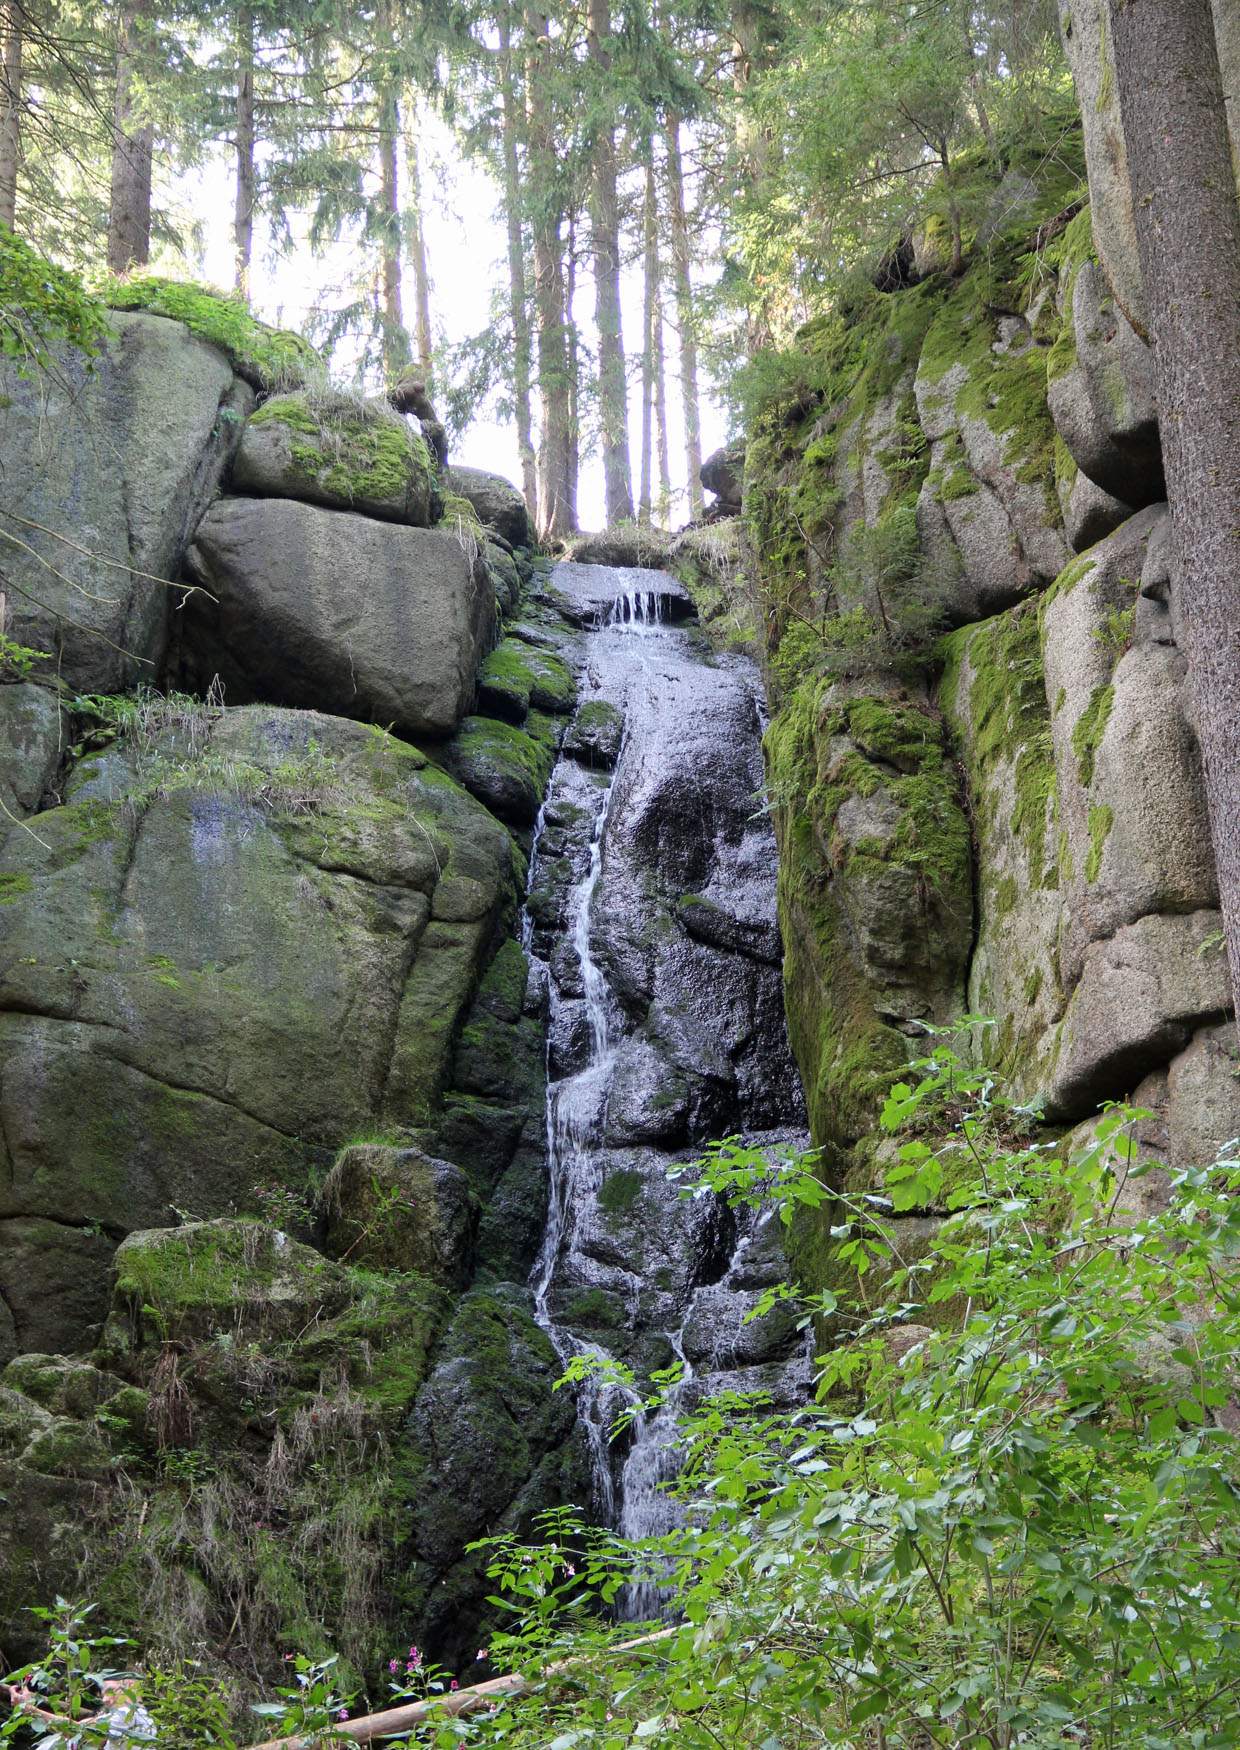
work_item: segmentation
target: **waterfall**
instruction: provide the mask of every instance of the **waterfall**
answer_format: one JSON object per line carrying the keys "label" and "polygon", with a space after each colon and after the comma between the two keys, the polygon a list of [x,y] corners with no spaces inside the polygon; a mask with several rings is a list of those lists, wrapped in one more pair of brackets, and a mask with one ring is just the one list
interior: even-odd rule
{"label": "waterfall", "polygon": [[[536,1313],[565,1365],[579,1355],[623,1364],[643,1388],[651,1372],[678,1362],[681,1378],[661,1406],[646,1413],[641,1394],[603,1370],[577,1387],[577,1409],[591,1458],[597,1519],[634,1538],[660,1535],[677,1523],[677,1505],[664,1488],[678,1470],[677,1419],[701,1396],[724,1385],[796,1402],[809,1380],[805,1339],[784,1315],[745,1320],[766,1286],[784,1273],[776,1233],[754,1215],[729,1212],[712,1198],[684,1198],[667,1174],[717,1137],[737,1133],[774,1144],[803,1143],[804,1110],[786,1039],[775,910],[775,847],[761,804],[761,704],[757,673],[748,659],[703,650],[681,585],[664,573],[562,563],[552,572],[551,587],[581,625],[580,700],[534,834],[525,939],[547,992],[549,1208],[543,1242],[531,1277]],[[659,1613],[660,1588],[652,1581],[628,1587],[620,1609],[635,1620]],[[605,753],[577,727],[605,719],[617,730]],[[611,1437],[619,1411],[628,1411],[629,1434]]]}

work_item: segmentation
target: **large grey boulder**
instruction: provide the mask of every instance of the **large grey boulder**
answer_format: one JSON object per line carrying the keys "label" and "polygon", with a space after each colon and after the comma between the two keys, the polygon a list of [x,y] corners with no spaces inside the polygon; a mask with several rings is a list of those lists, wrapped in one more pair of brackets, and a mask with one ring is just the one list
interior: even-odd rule
{"label": "large grey boulder", "polygon": [[1184,659],[1169,637],[1151,637],[1145,617],[1138,618],[1138,593],[1150,550],[1165,530],[1165,506],[1141,512],[1068,569],[1044,607],[1043,630],[1046,694],[1051,713],[1061,845],[1060,896],[1066,911],[1060,942],[1060,968],[1066,990],[1076,984],[1088,945],[1150,913],[1199,911],[1218,903],[1199,754],[1184,707]]}
{"label": "large grey boulder", "polygon": [[448,531],[407,528],[281,499],[228,499],[217,502],[203,520],[188,559],[189,571],[215,599],[193,598],[182,631],[184,672],[202,690],[218,673],[231,703],[262,700],[323,710],[393,727],[404,736],[449,735],[470,707],[479,663],[493,636],[494,595],[477,557]]}
{"label": "large grey boulder", "polygon": [[21,818],[38,811],[45,792],[57,773],[66,739],[60,703],[55,693],[27,682],[0,685],[0,841],[13,818]]}
{"label": "large grey boulder", "polygon": [[1115,302],[1101,268],[1091,260],[1082,264],[1072,277],[1069,308],[1063,313],[1072,330],[1071,365],[1057,375],[1048,376],[1047,400],[1058,431],[1080,470],[1107,493],[1138,509],[1163,498],[1165,493],[1154,384],[1153,355]]}
{"label": "large grey boulder", "polygon": [[427,445],[406,420],[386,405],[321,391],[311,398],[304,393],[279,396],[265,402],[246,423],[233,467],[232,482],[235,489],[264,496],[286,497],[418,526],[429,525],[438,497],[435,468]]}
{"label": "large grey boulder", "polygon": [[0,541],[0,586],[7,598],[7,632],[20,643],[53,654],[56,671],[67,684],[84,691],[113,691],[156,676],[168,636],[169,608],[181,595],[155,579],[177,579],[185,547],[231,456],[254,396],[217,349],[193,337],[182,324],[146,314],[111,314],[115,334],[91,366],[75,349],[62,349],[52,370],[19,377],[16,360],[0,360],[0,391],[6,408],[0,438],[0,495],[11,540]]}
{"label": "large grey boulder", "polygon": [[[369,1130],[424,1124],[450,1074],[453,1042],[502,919],[516,907],[514,855],[508,832],[422,754],[376,729],[328,716],[252,706],[157,730],[104,765],[92,794],[36,817],[34,834],[14,829],[5,848],[5,903],[0,908],[0,1223],[22,1242],[2,1249],[0,1301],[18,1309],[21,1345],[58,1349],[79,1340],[101,1296],[110,1244],[130,1229],[168,1224],[177,1210],[201,1216],[251,1208],[258,1186],[304,1187],[309,1169],[327,1167],[337,1146]],[[27,1280],[39,1283],[38,1307],[25,1313]]]}
{"label": "large grey boulder", "polygon": [[514,547],[528,545],[531,538],[531,528],[528,510],[522,495],[514,485],[501,476],[483,470],[461,466],[452,466],[447,473],[447,490],[467,500],[483,524],[495,530]]}
{"label": "large grey boulder", "polygon": [[951,544],[959,554],[957,577],[945,605],[956,624],[982,618],[1013,604],[1055,577],[1069,558],[1051,466],[1050,418],[1031,404],[1031,386],[1041,400],[1045,363],[1030,322],[1022,317],[966,316],[949,303],[928,333],[914,387],[920,425],[931,446],[931,466],[918,501],[917,519],[923,550],[933,559]]}
{"label": "large grey boulder", "polygon": [[1109,38],[1108,0],[1065,0],[1059,9],[1060,28],[1065,52],[1073,77],[1082,120],[1095,243],[1105,274],[1121,310],[1140,334],[1146,331],[1145,304],[1138,257],[1126,147]]}
{"label": "large grey boulder", "polygon": [[1147,916],[1090,946],[1058,1034],[1054,1062],[1045,1089],[1045,1115],[1054,1121],[1084,1117],[1105,1099],[1121,1097],[1147,1073],[1179,1052],[1197,1028],[1224,1015],[1230,1005],[1230,987],[1218,911],[1202,911],[1185,914]]}
{"label": "large grey boulder", "polygon": [[[1086,159],[1097,248],[1107,278],[1120,308],[1140,334],[1147,332],[1147,317],[1136,239],[1132,191],[1108,24],[1108,0],[1062,0],[1059,10],[1061,37],[1075,84],[1083,124]],[[1240,12],[1232,0],[1212,0],[1217,44],[1237,179],[1240,185]]]}

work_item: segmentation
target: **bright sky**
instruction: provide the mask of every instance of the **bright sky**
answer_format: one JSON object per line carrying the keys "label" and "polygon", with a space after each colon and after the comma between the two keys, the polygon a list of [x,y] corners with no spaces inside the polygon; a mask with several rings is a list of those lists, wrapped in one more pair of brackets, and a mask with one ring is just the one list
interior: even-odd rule
{"label": "bright sky", "polygon": [[[439,118],[424,115],[420,130],[425,228],[432,283],[432,314],[437,340],[457,342],[484,329],[489,321],[494,287],[506,283],[506,235],[499,208],[499,189],[480,165],[464,158]],[[260,220],[256,225],[253,303],[261,317],[294,329],[304,328],[309,312],[324,302],[325,289],[348,278],[348,244],[343,244],[318,260],[303,248],[270,266],[270,233]],[[193,198],[204,232],[204,250],[198,270],[209,283],[228,287],[232,278],[232,185],[228,160],[204,170]],[[452,451],[452,461],[500,472],[518,483],[520,474],[514,430],[487,407]],[[626,268],[622,280],[623,323],[630,374],[631,453],[636,496],[640,456],[640,351],[643,311],[641,260]],[[687,518],[686,471],[675,330],[666,328],[668,391],[674,524]],[[604,522],[602,470],[599,455],[583,451],[578,512],[584,528],[600,528]],[[701,412],[704,456],[727,440],[723,410],[703,390]],[[592,347],[594,290],[586,262],[580,272],[575,315]],[[342,344],[333,361],[337,375],[349,376],[351,362]],[[412,311],[412,272],[406,272],[405,315]]]}

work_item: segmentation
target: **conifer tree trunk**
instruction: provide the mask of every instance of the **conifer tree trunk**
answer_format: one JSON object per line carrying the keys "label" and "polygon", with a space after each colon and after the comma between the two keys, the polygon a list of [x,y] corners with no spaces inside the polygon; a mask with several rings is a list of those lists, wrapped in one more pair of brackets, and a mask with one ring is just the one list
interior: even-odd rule
{"label": "conifer tree trunk", "polygon": [[664,341],[663,297],[661,279],[656,275],[653,333],[654,401],[659,487],[656,505],[657,519],[662,526],[668,526],[671,512],[671,476],[669,430]]}
{"label": "conifer tree trunk", "polygon": [[255,199],[255,153],[256,137],[254,91],[255,50],[253,8],[243,0],[237,10],[236,33],[237,68],[236,127],[236,172],[234,217],[235,287],[244,297],[249,295],[253,245],[253,226]]}
{"label": "conifer tree trunk", "polygon": [[566,478],[566,493],[572,529],[579,527],[578,504],[580,461],[580,337],[575,315],[578,259],[577,246],[577,210],[571,206],[567,218],[566,260],[564,270],[569,412]]}
{"label": "conifer tree trunk", "polygon": [[[378,93],[378,138],[382,251],[381,274],[381,307],[384,369],[393,382],[408,363],[408,341],[404,326],[401,274],[401,240],[398,161],[400,130],[399,94],[389,69],[384,72]],[[390,0],[382,0],[379,13],[380,48],[390,48],[394,38]]]}
{"label": "conifer tree trunk", "polygon": [[406,131],[407,206],[408,210],[410,259],[414,278],[414,338],[416,357],[425,370],[429,390],[433,349],[429,265],[425,238],[418,138],[418,116],[415,102]]}
{"label": "conifer tree trunk", "polygon": [[107,264],[110,271],[122,274],[132,267],[147,265],[150,254],[153,151],[153,125],[138,121],[137,89],[142,27],[148,17],[146,0],[122,0],[119,13],[114,106],[109,224],[107,239]]}
{"label": "conifer tree trunk", "polygon": [[22,143],[21,126],[23,36],[22,7],[14,0],[0,6],[0,220],[11,229],[15,226],[17,185]]}
{"label": "conifer tree trunk", "polygon": [[537,517],[538,499],[537,472],[532,433],[531,392],[531,344],[527,285],[525,240],[522,213],[519,146],[520,119],[515,88],[510,25],[507,13],[501,15],[499,27],[504,195],[507,236],[510,311],[513,335],[513,387],[515,422],[524,496],[531,516]]}
{"label": "conifer tree trunk", "polygon": [[533,206],[534,303],[536,312],[540,423],[538,469],[538,524],[543,539],[556,539],[576,530],[569,476],[572,444],[570,385],[561,226],[563,218],[545,82],[551,54],[547,15],[535,5],[526,5],[524,17],[528,45],[527,110],[529,134],[529,183]]}
{"label": "conifer tree trunk", "polygon": [[641,382],[641,445],[638,520],[644,524],[650,524],[652,507],[652,429],[654,386],[654,336],[658,270],[654,167],[652,145],[648,140],[643,214],[644,268],[643,336]]}
{"label": "conifer tree trunk", "polygon": [[700,429],[700,407],[688,228],[685,204],[679,116],[669,114],[666,131],[668,205],[672,247],[672,260],[677,319],[680,337],[680,369],[690,514],[695,519],[703,514],[704,499],[700,476],[702,457]]}
{"label": "conifer tree trunk", "polygon": [[1240,295],[1240,217],[1210,0],[1109,0],[1117,91],[1132,188],[1138,248],[1155,363],[1161,437],[1176,560],[1176,590],[1204,773],[1233,991],[1240,994]]}
{"label": "conifer tree trunk", "polygon": [[[594,143],[591,218],[598,340],[598,386],[607,523],[632,520],[634,513],[628,439],[627,384],[621,318],[619,228],[615,139],[610,119],[610,97],[604,96],[609,119],[600,127]],[[611,0],[588,0],[588,46],[600,89],[605,93],[611,65]]]}

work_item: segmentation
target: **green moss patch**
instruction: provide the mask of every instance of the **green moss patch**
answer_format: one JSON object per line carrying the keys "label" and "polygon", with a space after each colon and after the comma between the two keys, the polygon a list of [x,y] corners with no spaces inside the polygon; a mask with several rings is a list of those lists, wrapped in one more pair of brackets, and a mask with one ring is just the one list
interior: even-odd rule
{"label": "green moss patch", "polygon": [[506,637],[486,658],[480,674],[479,697],[481,709],[516,725],[523,722],[531,706],[550,713],[566,713],[572,710],[576,697],[576,684],[571,671],[563,660],[552,652],[527,643],[518,637]]}
{"label": "green moss patch", "polygon": [[106,306],[124,311],[141,311],[181,321],[195,336],[222,350],[237,372],[260,389],[275,389],[298,385],[325,374],[322,361],[312,346],[298,334],[273,328],[256,319],[243,299],[187,281],[177,281],[152,275],[136,275],[130,278],[105,280],[99,295]]}

